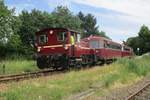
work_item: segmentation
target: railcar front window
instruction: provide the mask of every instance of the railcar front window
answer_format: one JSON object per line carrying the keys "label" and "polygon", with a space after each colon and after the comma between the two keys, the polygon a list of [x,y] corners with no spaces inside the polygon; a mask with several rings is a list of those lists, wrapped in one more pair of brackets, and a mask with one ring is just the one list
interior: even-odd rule
{"label": "railcar front window", "polygon": [[46,44],[48,42],[48,38],[46,34],[42,35],[40,35],[39,39],[39,43],[42,44]]}

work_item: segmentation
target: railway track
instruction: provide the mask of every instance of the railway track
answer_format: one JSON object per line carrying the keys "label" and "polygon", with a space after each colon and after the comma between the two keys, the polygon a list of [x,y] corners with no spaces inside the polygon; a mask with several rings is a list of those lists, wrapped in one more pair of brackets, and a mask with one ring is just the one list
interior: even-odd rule
{"label": "railway track", "polygon": [[147,84],[142,88],[138,91],[128,97],[127,100],[150,100],[150,83]]}
{"label": "railway track", "polygon": [[0,83],[6,83],[12,81],[18,81],[32,78],[37,78],[38,77],[52,75],[67,72],[65,71],[58,71],[50,69],[45,69],[47,70],[43,70],[34,72],[30,72],[19,74],[8,75],[4,75],[0,76]]}
{"label": "railway track", "polygon": [[[6,83],[12,81],[17,81],[33,78],[37,78],[38,77],[51,75],[63,73],[70,71],[72,69],[68,70],[60,70],[50,69],[46,69],[44,70],[33,72],[28,72],[20,74],[5,75],[0,75],[0,83]],[[87,69],[91,67],[84,67],[86,68],[81,68],[83,69]],[[75,69],[77,70],[81,69],[79,68],[80,69]]]}

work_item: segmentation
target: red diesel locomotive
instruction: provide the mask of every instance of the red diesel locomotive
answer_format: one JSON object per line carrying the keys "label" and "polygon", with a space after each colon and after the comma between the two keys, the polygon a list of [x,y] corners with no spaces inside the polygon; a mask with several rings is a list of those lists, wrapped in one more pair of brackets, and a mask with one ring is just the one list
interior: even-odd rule
{"label": "red diesel locomotive", "polygon": [[[58,68],[62,67],[67,68],[70,66],[75,65],[80,65],[83,60],[83,64],[89,63],[92,59],[91,49],[88,47],[88,43],[83,41],[80,42],[80,35],[78,32],[63,28],[48,28],[50,29],[45,29],[40,31],[36,33],[36,38],[37,56],[37,66],[40,68],[50,68],[48,67]],[[71,34],[73,34],[74,39],[75,43],[73,47],[71,44]]]}
{"label": "red diesel locomotive", "polygon": [[[128,47],[114,42],[108,39],[98,36],[92,36],[80,40],[80,33],[75,31],[64,28],[48,28],[50,29],[45,29],[38,32],[36,32],[36,38],[37,58],[37,65],[40,69],[47,68],[51,68],[49,67],[56,68],[70,68],[68,67],[73,66],[90,65],[95,64],[100,61],[103,62],[107,60],[117,59],[118,58],[128,56],[128,57],[132,56],[132,49]],[[72,37],[74,38],[74,43],[72,44],[71,36]]]}

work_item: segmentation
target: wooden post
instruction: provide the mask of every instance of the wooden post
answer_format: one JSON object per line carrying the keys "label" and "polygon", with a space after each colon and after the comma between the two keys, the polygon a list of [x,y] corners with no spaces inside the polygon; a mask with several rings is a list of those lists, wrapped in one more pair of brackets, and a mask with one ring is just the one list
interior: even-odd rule
{"label": "wooden post", "polygon": [[3,74],[5,74],[5,64],[3,64]]}

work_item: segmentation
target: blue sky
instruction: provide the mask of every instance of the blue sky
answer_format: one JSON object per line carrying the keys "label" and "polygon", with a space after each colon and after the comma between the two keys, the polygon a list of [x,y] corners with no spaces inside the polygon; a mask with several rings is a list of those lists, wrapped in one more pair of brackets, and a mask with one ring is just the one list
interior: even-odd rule
{"label": "blue sky", "polygon": [[31,11],[31,9],[35,8],[43,11],[52,12],[56,6],[57,7],[59,5],[63,5],[68,7],[74,14],[76,14],[80,11],[81,11],[86,14],[88,13],[92,13],[97,19],[97,24],[99,27],[100,32],[101,30],[105,31],[107,35],[113,39],[115,41],[120,42],[127,39],[129,37],[136,36],[141,26],[144,24],[148,26],[150,26],[150,19],[149,21],[150,15],[150,10],[149,3],[150,5],[150,0],[104,0],[5,0],[5,4],[10,8],[16,7],[16,14],[18,14],[24,9]]}

